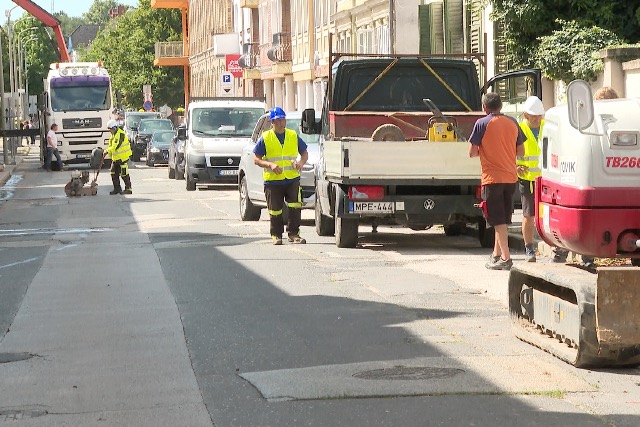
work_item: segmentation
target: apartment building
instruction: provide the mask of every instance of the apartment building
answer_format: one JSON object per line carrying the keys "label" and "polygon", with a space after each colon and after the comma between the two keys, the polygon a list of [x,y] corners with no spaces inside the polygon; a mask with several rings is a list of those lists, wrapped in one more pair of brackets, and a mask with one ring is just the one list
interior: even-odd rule
{"label": "apartment building", "polygon": [[185,91],[191,98],[221,96],[221,74],[233,73],[233,96],[264,96],[269,107],[278,105],[290,111],[311,107],[321,109],[330,70],[329,43],[333,43],[333,51],[349,53],[442,54],[483,53],[485,59],[477,61],[481,79],[507,69],[503,48],[495,36],[499,29],[489,18],[490,8],[483,0],[151,0],[152,7],[180,7],[183,11],[183,40],[179,58],[170,61],[157,52],[156,65],[185,65]]}

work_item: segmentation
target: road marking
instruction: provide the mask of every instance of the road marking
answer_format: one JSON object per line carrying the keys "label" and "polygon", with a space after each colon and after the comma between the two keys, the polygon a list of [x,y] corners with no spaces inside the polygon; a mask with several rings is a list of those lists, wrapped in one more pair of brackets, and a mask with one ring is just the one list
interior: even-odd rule
{"label": "road marking", "polygon": [[27,259],[25,260],[12,263],[1,266],[0,265],[0,269],[5,268],[12,267],[18,265],[25,264],[39,259],[39,257],[35,257],[33,258]]}

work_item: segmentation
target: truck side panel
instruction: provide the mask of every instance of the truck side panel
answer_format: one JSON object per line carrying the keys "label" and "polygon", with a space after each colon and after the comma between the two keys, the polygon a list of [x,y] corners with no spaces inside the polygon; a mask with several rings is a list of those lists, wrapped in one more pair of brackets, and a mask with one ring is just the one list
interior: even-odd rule
{"label": "truck side panel", "polygon": [[474,180],[479,182],[480,170],[479,161],[468,157],[468,142],[391,141],[373,141],[369,140],[347,141],[332,140],[324,142],[323,150],[326,176],[330,179],[344,178],[349,179],[377,179],[389,183],[389,180],[416,180],[421,181],[433,179]]}

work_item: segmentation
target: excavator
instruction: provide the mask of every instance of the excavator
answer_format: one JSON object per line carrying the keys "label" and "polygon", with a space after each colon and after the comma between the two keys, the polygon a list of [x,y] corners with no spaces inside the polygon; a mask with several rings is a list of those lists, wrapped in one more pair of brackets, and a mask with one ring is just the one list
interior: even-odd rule
{"label": "excavator", "polygon": [[536,213],[535,218],[537,232],[548,245],[567,249],[577,254],[610,259],[610,266],[599,266],[595,273],[571,264],[519,263],[511,269],[508,283],[509,309],[513,331],[518,338],[536,346],[579,368],[628,366],[640,364],[640,128],[637,121],[640,116],[640,98],[593,101],[590,86],[583,80],[570,82],[567,91],[568,104],[554,107],[547,111],[541,138],[541,177],[537,178],[535,186]]}
{"label": "excavator", "polygon": [[61,62],[71,62],[62,31],[61,22],[39,6],[30,0],[11,0],[16,4],[47,26],[52,28],[57,44],[58,54]]}

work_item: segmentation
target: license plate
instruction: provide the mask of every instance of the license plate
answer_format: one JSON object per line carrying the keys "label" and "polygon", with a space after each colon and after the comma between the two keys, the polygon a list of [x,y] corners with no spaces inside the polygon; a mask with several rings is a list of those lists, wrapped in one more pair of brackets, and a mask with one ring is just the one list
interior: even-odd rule
{"label": "license plate", "polygon": [[89,158],[92,156],[89,154],[76,154],[76,158],[78,159],[83,158],[83,159],[85,158]]}
{"label": "license plate", "polygon": [[350,212],[359,213],[394,213],[394,202],[350,202]]}
{"label": "license plate", "polygon": [[219,170],[218,173],[220,175],[238,175],[238,169],[235,169],[231,170]]}

